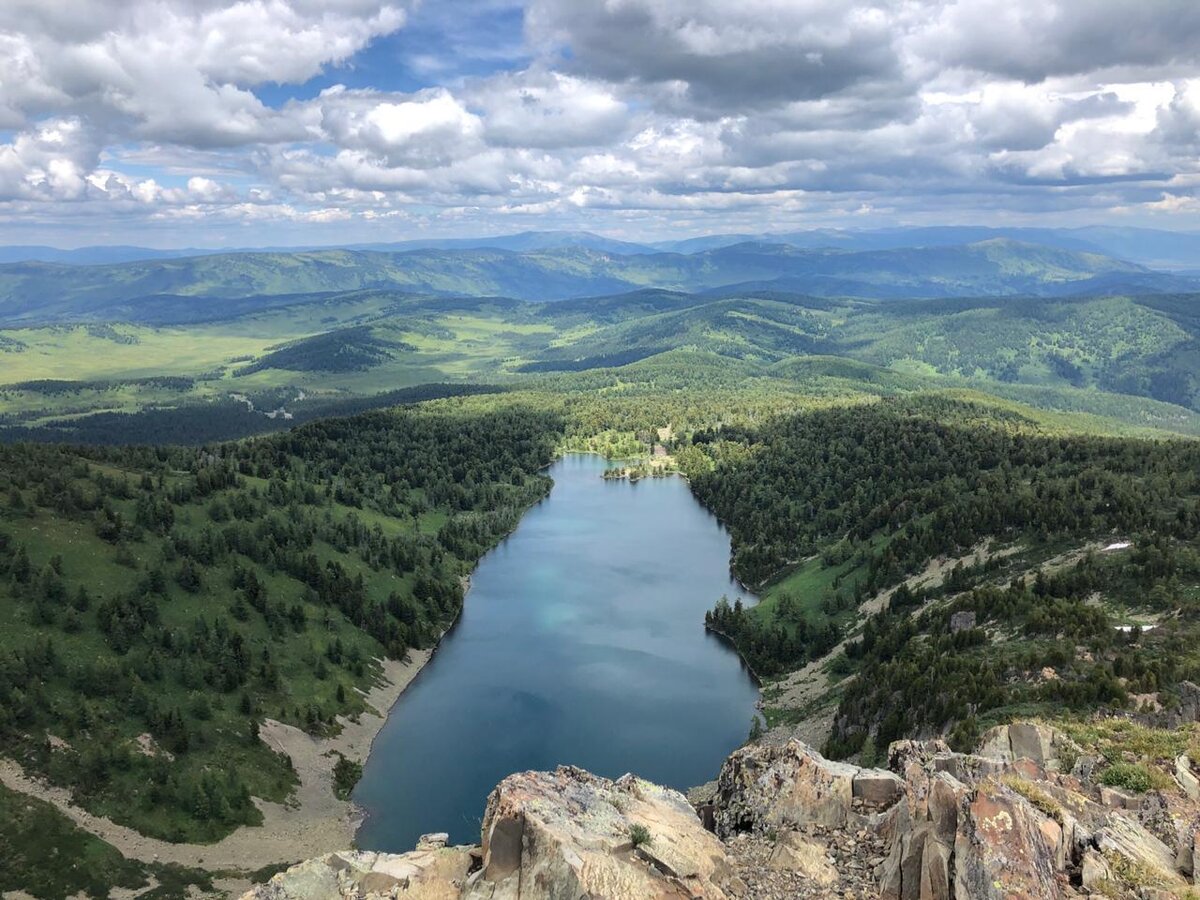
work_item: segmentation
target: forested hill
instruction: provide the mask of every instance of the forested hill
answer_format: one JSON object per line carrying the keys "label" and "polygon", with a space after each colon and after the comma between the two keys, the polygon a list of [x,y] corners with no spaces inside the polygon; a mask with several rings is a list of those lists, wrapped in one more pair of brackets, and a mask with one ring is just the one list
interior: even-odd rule
{"label": "forested hill", "polygon": [[[6,324],[75,321],[136,321],[144,300],[159,308],[167,298],[190,298],[202,318],[211,318],[240,298],[263,297],[262,308],[275,305],[271,297],[371,289],[397,289],[470,296],[504,296],[530,300],[558,300],[649,287],[699,291],[749,283],[797,288],[819,295],[891,298],[1036,294],[1065,295],[1135,286],[1140,290],[1181,288],[1186,281],[1107,256],[1005,240],[992,240],[962,246],[861,251],[803,250],[783,244],[746,243],[688,254],[672,253],[621,255],[580,246],[518,252],[492,249],[422,250],[383,252],[338,250],[289,253],[248,253],[151,260],[101,266],[24,263],[0,265],[0,321]],[[244,303],[235,303],[243,313],[251,312]]]}
{"label": "forested hill", "polygon": [[196,449],[108,449],[18,445],[0,448],[0,680],[0,752],[73,792],[83,807],[154,836],[175,840],[211,840],[261,818],[250,798],[285,799],[295,780],[288,763],[257,739],[257,724],[267,716],[319,733],[331,729],[335,716],[363,710],[361,693],[378,674],[376,659],[431,645],[462,608],[462,576],[550,487],[540,470],[550,461],[563,426],[555,415],[509,404],[485,413],[408,409],[319,422],[273,437]]}
{"label": "forested hill", "polygon": [[[714,445],[715,468],[694,474],[694,490],[730,527],[734,542],[733,571],[749,583],[760,583],[794,563],[841,543],[840,553],[853,554],[876,540],[871,569],[861,589],[870,592],[920,568],[933,555],[968,547],[984,536],[1073,531],[1088,533],[1147,528],[1175,515],[1177,504],[1190,516],[1196,515],[1196,501],[1183,498],[1200,484],[1200,442],[1144,442],[1093,437],[1049,437],[1022,429],[1033,423],[958,401],[920,398],[909,401],[837,409],[784,419],[749,434],[735,429],[697,434],[693,441],[702,448]],[[729,443],[738,450],[724,460]]]}
{"label": "forested hill", "polygon": [[[1200,674],[1200,443],[1045,434],[1027,417],[942,398],[916,398],[794,416],[754,429],[725,428],[696,434],[692,446],[678,453],[696,493],[732,530],[735,572],[745,581],[768,585],[764,602],[752,608],[722,600],[708,616],[709,626],[729,636],[761,675],[778,676],[823,658],[832,683],[853,676],[830,696],[838,711],[827,751],[839,756],[885,748],[889,741],[914,734],[949,734],[966,747],[983,727],[1019,713],[1127,705],[1133,695],[1154,692],[1168,705],[1177,685]],[[1115,628],[1130,621],[1154,624],[1150,631]],[[812,715],[794,707],[784,715]]]}

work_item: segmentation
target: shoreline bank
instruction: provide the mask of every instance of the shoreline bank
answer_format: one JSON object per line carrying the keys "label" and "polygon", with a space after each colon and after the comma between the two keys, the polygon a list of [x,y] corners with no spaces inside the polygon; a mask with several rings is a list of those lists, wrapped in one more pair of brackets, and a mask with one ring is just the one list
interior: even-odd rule
{"label": "shoreline bank", "polygon": [[337,799],[333,790],[333,768],[337,752],[360,763],[365,761],[394,704],[433,656],[434,649],[409,651],[407,661],[381,660],[380,680],[363,697],[372,711],[361,714],[357,722],[339,717],[342,732],[331,738],[316,738],[295,727],[269,719],[260,727],[260,738],[273,749],[289,755],[300,782],[287,802],[277,803],[254,799],[263,816],[262,825],[244,826],[213,844],[172,843],[143,835],[133,829],[85,811],[71,800],[70,792],[29,776],[16,762],[0,758],[0,782],[8,788],[52,804],[79,827],[113,846],[127,858],[145,863],[172,863],[232,876],[249,874],[265,867],[294,862],[351,846],[361,818],[361,810],[351,802]]}

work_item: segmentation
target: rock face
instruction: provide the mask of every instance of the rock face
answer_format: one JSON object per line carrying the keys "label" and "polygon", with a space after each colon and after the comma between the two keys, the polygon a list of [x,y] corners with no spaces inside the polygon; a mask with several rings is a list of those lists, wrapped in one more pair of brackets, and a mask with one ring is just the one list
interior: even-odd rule
{"label": "rock face", "polygon": [[1027,759],[1046,770],[1060,771],[1065,757],[1073,763],[1082,753],[1081,749],[1062,733],[1051,727],[1037,723],[1019,722],[991,729],[983,735],[977,755],[1004,763],[1011,763],[1021,759]]}
{"label": "rock face", "polygon": [[[636,900],[730,900],[746,893],[728,860],[724,845],[704,827],[683,794],[628,776],[613,782],[575,768],[563,767],[551,773],[528,772],[507,777],[490,795],[483,824],[481,848],[445,848],[445,835],[424,835],[421,849],[407,854],[337,853],[298,865],[245,895],[247,900],[331,900],[335,898],[400,897],[410,900],[548,900],[585,897]],[[644,829],[648,840],[635,842],[636,826]]]}
{"label": "rock face", "polygon": [[955,840],[955,896],[994,900],[1054,897],[1060,894],[1056,863],[1062,839],[1062,828],[1053,820],[1041,814],[1023,798],[1003,786],[988,785],[981,788],[966,802]]}
{"label": "rock face", "polygon": [[350,851],[330,854],[295,866],[273,877],[267,884],[257,887],[244,896],[249,900],[337,900],[348,897],[401,895],[408,900],[458,900],[470,869],[479,861],[473,854],[473,848],[438,848],[397,855]]}
{"label": "rock face", "polygon": [[714,784],[689,802],[683,795],[627,775],[613,782],[571,767],[512,775],[489,796],[479,847],[446,847],[446,834],[425,834],[414,852],[404,854],[336,853],[298,865],[249,893],[245,900],[402,900],[775,900],[825,897],[902,900],[1028,900],[1101,896],[1154,900],[1184,896],[1200,864],[1200,805],[1190,794],[1190,762],[1178,762],[1178,788],[1126,797],[1090,780],[1091,768],[1075,764],[1080,751],[1055,729],[1035,723],[1016,723],[987,733],[977,754],[954,754],[942,741],[901,741],[889,747],[887,771],[829,761],[803,743],[746,746],[729,756]]}
{"label": "rock face", "polygon": [[[889,764],[905,777],[907,806],[890,824],[889,854],[879,871],[881,896],[898,900],[1088,897],[1181,897],[1187,886],[1182,874],[1193,863],[1195,831],[1176,833],[1170,800],[1156,791],[1137,798],[1137,804],[1105,802],[1108,789],[1068,774],[1047,770],[1042,764],[1056,765],[1072,751],[1064,736],[1043,725],[1011,726],[987,733],[978,755],[952,754],[942,742],[898,742],[889,749]],[[1154,830],[1171,831],[1171,845],[1156,836]]]}
{"label": "rock face", "polygon": [[812,825],[839,828],[865,824],[870,813],[892,806],[903,796],[905,782],[892,772],[868,769],[827,760],[807,745],[794,740],[782,746],[751,745],[738,750],[727,759],[718,778],[714,815],[716,833],[724,839],[741,832],[799,828]]}
{"label": "rock face", "polygon": [[[674,898],[707,898],[723,900],[740,893],[721,841],[703,828],[695,811],[682,794],[627,775],[614,782],[571,767],[562,767],[553,773],[527,773],[506,778],[490,796],[483,823],[482,868],[464,896],[476,900],[507,898],[526,900],[554,900],[569,897],[606,897],[651,900]],[[636,842],[638,832],[649,839]]]}

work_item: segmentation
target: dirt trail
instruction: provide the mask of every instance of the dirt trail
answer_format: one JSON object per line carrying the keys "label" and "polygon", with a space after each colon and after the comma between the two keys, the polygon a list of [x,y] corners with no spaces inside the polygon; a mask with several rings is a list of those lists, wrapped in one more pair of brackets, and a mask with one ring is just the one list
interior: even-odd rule
{"label": "dirt trail", "polygon": [[251,872],[269,865],[294,862],[350,846],[359,821],[359,812],[352,804],[334,797],[332,774],[335,751],[359,762],[364,761],[392,706],[432,655],[432,651],[410,651],[409,662],[383,661],[383,680],[364,697],[376,714],[364,713],[357,723],[341,718],[343,729],[337,737],[317,740],[297,728],[267,719],[259,733],[271,748],[289,755],[301,783],[286,805],[255,800],[263,815],[263,825],[242,827],[216,844],[177,844],[147,837],[127,827],[85,811],[72,801],[69,792],[28,776],[17,763],[0,758],[0,781],[8,788],[51,803],[82,828],[112,845],[128,858],[144,862],[172,863],[211,870]]}

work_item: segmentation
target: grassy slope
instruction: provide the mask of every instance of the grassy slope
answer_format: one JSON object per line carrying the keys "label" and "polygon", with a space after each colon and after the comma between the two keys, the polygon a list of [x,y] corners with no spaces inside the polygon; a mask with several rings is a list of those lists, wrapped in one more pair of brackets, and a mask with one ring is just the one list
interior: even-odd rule
{"label": "grassy slope", "polygon": [[[507,301],[451,301],[367,291],[216,322],[157,328],[123,325],[103,331],[83,328],[19,329],[2,333],[16,348],[1,352],[8,384],[46,378],[108,379],[106,384],[55,395],[26,390],[0,390],[0,415],[13,424],[35,425],[47,420],[105,410],[125,412],[247,395],[269,410],[298,397],[337,399],[437,381],[506,381],[516,386],[544,384],[547,378],[518,372],[530,362],[596,359],[600,366],[607,355],[691,348],[721,355],[747,377],[790,383],[801,394],[841,382],[846,391],[880,395],[915,390],[972,388],[1065,414],[1091,415],[1122,423],[1126,430],[1200,432],[1195,414],[1184,408],[1200,389],[1192,357],[1197,324],[1185,299],[1152,302],[1113,298],[1072,301],[936,301],[878,304],[775,295],[714,300],[659,293],[533,307]],[[324,331],[368,327],[367,339],[398,347],[376,357],[378,364],[351,371],[293,370],[267,366],[245,375],[253,360],[269,360],[270,348]],[[188,390],[132,383],[133,379],[166,374],[197,378]],[[1176,404],[1148,399],[1150,393],[1173,398]],[[585,371],[573,378],[587,384]]]}
{"label": "grassy slope", "polygon": [[746,282],[807,281],[815,291],[889,297],[1036,293],[1060,291],[1102,276],[1154,277],[1138,267],[1110,258],[1007,241],[991,241],[973,245],[850,253],[799,250],[785,245],[743,244],[686,255],[670,253],[627,256],[583,248],[564,248],[517,253],[487,249],[454,251],[430,250],[389,253],[338,250],[292,253],[250,253],[91,266],[30,263],[0,266],[0,316],[11,322],[82,320],[111,321],[138,316],[138,298],[152,298],[156,315],[208,317],[246,297],[394,288],[476,296],[509,296],[535,300],[586,296],[644,287],[701,290]]}
{"label": "grassy slope", "polygon": [[[237,792],[282,802],[295,784],[290,767],[256,738],[249,722],[268,716],[318,732],[332,728],[334,714],[353,715],[365,708],[358,692],[378,676],[377,657],[429,643],[448,623],[462,597],[458,580],[525,506],[545,493],[545,479],[527,477],[521,486],[506,483],[523,464],[529,476],[549,459],[548,418],[523,419],[511,404],[473,414],[446,400],[437,415],[385,414],[298,433],[297,439],[263,441],[224,452],[268,453],[272,481],[249,473],[214,491],[194,494],[205,459],[187,451],[162,462],[129,452],[98,462],[53,449],[22,448],[0,451],[0,537],[5,545],[0,567],[0,659],[15,661],[52,642],[58,664],[47,666],[32,687],[21,664],[1,673],[31,704],[14,703],[0,721],[5,752],[76,790],[87,809],[169,840],[211,840],[258,816]],[[215,691],[211,678],[231,664],[227,648],[218,659],[195,647],[200,621],[205,633],[231,629],[245,646],[250,670],[242,683]],[[229,811],[219,814],[191,798],[189,785],[213,771],[235,772]],[[405,623],[389,643],[343,604],[357,580],[371,620],[394,596],[405,610],[380,614],[394,634],[395,615]],[[471,471],[484,494],[460,496],[457,509],[427,492],[446,488],[443,465]],[[288,557],[312,553],[321,573],[336,564],[348,579],[329,593],[289,568]],[[123,639],[126,611],[110,617],[108,602],[147,597],[155,618]],[[203,550],[240,522],[266,556]],[[139,513],[147,502],[167,505],[173,522],[165,539]],[[234,585],[234,571],[252,572],[262,586],[266,607]],[[119,540],[101,535],[100,514],[87,508],[103,497],[106,516],[123,524]],[[181,715],[187,744],[172,747],[179,735],[156,718],[164,712]],[[142,754],[138,736],[148,733],[175,757]],[[282,530],[306,523],[314,538],[307,547]],[[190,557],[200,573],[199,585],[188,585],[179,574]],[[29,559],[26,578],[9,568],[17,547]],[[488,461],[474,462],[485,445],[500,468],[490,483]],[[149,692],[156,715],[140,710],[130,698]],[[355,452],[358,433],[364,450],[343,468],[339,447]],[[466,543],[439,536],[450,525],[465,530]],[[501,444],[515,434],[524,442],[515,457]],[[48,749],[45,734],[65,742],[65,749]],[[157,589],[146,586],[156,570],[165,576]],[[408,561],[388,561],[394,544]],[[426,599],[431,579],[440,599]],[[76,600],[82,587],[90,595],[87,604]],[[391,453],[398,459],[379,473]]]}
{"label": "grassy slope", "polygon": [[147,865],[126,859],[109,845],[78,828],[52,805],[0,787],[0,872],[0,892],[23,891],[43,900],[63,900],[80,895],[104,898],[114,887],[144,891],[138,896],[152,900],[184,900],[199,891],[206,894],[213,891],[212,876],[208,873],[161,865]]}

